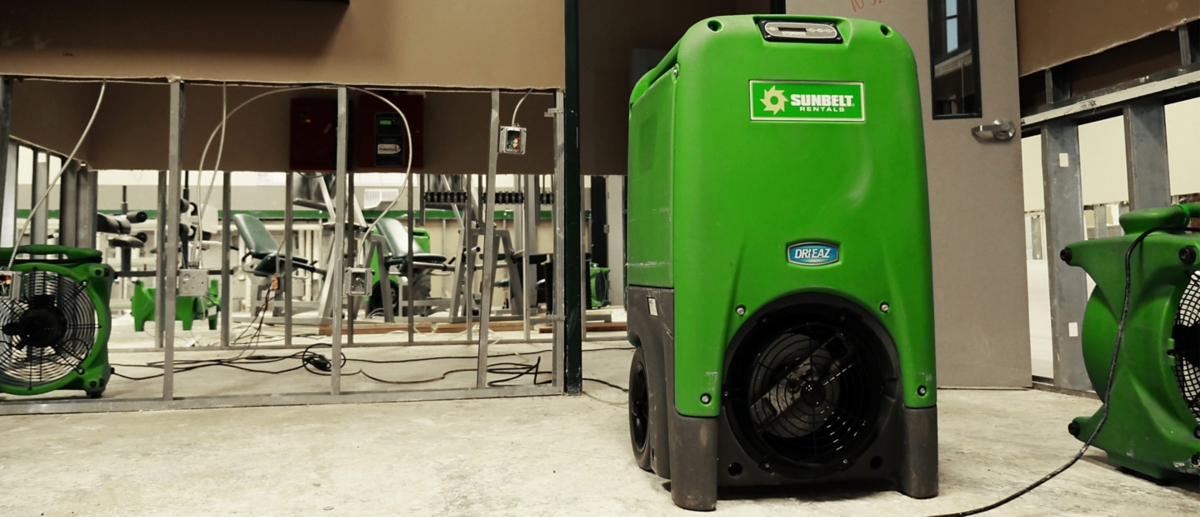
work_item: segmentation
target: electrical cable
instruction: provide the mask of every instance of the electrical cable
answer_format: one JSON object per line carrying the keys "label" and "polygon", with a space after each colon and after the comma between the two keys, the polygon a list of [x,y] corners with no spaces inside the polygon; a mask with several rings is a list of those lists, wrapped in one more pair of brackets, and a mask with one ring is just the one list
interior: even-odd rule
{"label": "electrical cable", "polygon": [[[399,114],[405,127],[405,133],[407,144],[406,177],[403,189],[411,198],[412,172],[413,146],[410,126],[406,116],[396,105],[386,98],[376,93],[366,89],[354,87],[346,87],[349,89],[361,92],[375,97],[385,103]],[[401,197],[397,195],[364,231],[364,235],[369,236],[375,227],[399,201]],[[367,238],[360,245],[360,256],[366,256]]]}
{"label": "electrical cable", "polygon": [[[223,359],[206,359],[175,361],[174,373],[182,373],[212,367],[225,367],[247,372],[275,375],[303,369],[311,373],[324,376],[330,374],[329,359],[312,351],[319,347],[331,347],[331,343],[315,343],[296,353],[285,355],[254,355]],[[541,359],[539,356],[534,363],[501,362],[488,364],[488,374],[506,375],[510,377],[487,382],[489,387],[507,386],[509,382],[532,374],[534,385],[548,384],[551,380],[539,381],[539,376],[550,376],[553,372],[540,370]],[[348,358],[343,351],[341,361],[343,367],[351,362],[382,365],[389,364],[405,364],[421,362],[447,360],[478,360],[478,355],[441,356],[400,359],[364,359]],[[374,376],[361,369],[355,372],[343,373],[343,377],[359,375],[376,382],[397,385],[410,385],[430,383],[446,379],[451,374],[477,371],[476,367],[447,370],[435,377],[411,380],[390,380]],[[301,365],[281,370],[264,370],[249,368],[243,365],[261,365],[278,363],[290,359],[300,359]],[[541,349],[532,352],[520,353],[489,354],[489,359],[532,356],[551,352],[553,349]],[[165,364],[161,360],[144,364],[112,364],[113,367],[130,368],[164,368]],[[162,373],[140,377],[126,375],[114,371],[113,375],[132,381],[150,380],[162,377]],[[634,349],[630,347],[604,347],[584,350],[583,352],[596,352]],[[597,379],[585,379],[593,382],[608,383]],[[618,389],[622,388],[609,384]]]}
{"label": "electrical cable", "polygon": [[1189,232],[1200,232],[1200,229],[1169,226],[1159,226],[1148,230],[1139,235],[1127,249],[1124,259],[1124,298],[1122,311],[1117,330],[1117,335],[1110,361],[1102,414],[1099,422],[1076,455],[1063,465],[1040,479],[1020,490],[1000,500],[985,506],[962,512],[938,515],[934,517],[963,517],[983,513],[1000,507],[1028,493],[1062,473],[1078,462],[1089,449],[1108,419],[1111,407],[1110,403],[1119,354],[1122,344],[1131,302],[1131,291],[1132,277],[1131,262],[1134,251],[1150,234],[1165,230]]}
{"label": "electrical cable", "polygon": [[600,379],[585,377],[583,377],[582,380],[596,383],[604,385],[621,391],[625,393],[629,393],[629,389]]}
{"label": "electrical cable", "polygon": [[532,91],[532,88],[525,93],[515,106],[512,118],[511,126],[516,126],[516,120],[517,114],[522,104]]}
{"label": "electrical cable", "polygon": [[[275,89],[254,96],[240,104],[231,111],[224,113],[221,121],[210,134],[202,153],[199,165],[200,177],[203,172],[207,154],[214,138],[220,131],[221,137],[217,159],[212,171],[212,176],[208,187],[204,193],[201,203],[197,211],[201,221],[208,206],[215,184],[224,143],[225,127],[229,119],[240,110],[247,105],[264,97],[285,92],[310,89],[327,89],[329,86],[302,86]],[[223,112],[227,107],[225,103],[225,94],[223,89]],[[198,238],[203,232],[197,231]],[[288,193],[289,198],[292,193]]]}
{"label": "electrical cable", "polygon": [[[22,227],[13,240],[14,246],[6,269],[11,270],[18,254],[16,248],[20,243],[37,212],[48,199],[53,188],[60,180],[70,166],[77,152],[88,135],[100,108],[106,91],[107,82],[103,81],[101,85],[100,91],[93,111],[79,139],[69,155],[63,161],[59,172],[48,185],[44,194],[32,208]],[[47,165],[50,163],[47,158]]]}

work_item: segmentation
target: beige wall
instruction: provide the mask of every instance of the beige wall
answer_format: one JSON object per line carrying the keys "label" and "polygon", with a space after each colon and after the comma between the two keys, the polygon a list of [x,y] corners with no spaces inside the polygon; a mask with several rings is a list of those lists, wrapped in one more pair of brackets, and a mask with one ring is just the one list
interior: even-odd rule
{"label": "beige wall", "polygon": [[584,174],[599,175],[626,174],[628,103],[630,93],[631,51],[637,49],[670,50],[691,25],[708,17],[760,10],[765,13],[770,5],[764,0],[658,0],[651,2],[631,0],[580,0],[581,169]]}
{"label": "beige wall", "polygon": [[1181,24],[1200,17],[1200,0],[1016,0],[1019,59],[1019,74],[1023,76],[1105,50]]}
{"label": "beige wall", "polygon": [[180,77],[193,80],[264,82],[273,83],[334,83],[366,85],[558,88],[564,85],[564,13],[562,0],[355,0],[349,4],[271,0],[134,0],[112,1],[76,0],[4,0],[0,5],[0,73],[13,75],[91,77]]}
{"label": "beige wall", "polygon": [[[106,95],[89,137],[80,153],[93,169],[164,169],[167,165],[169,88],[165,85],[111,83],[107,86]],[[489,138],[490,94],[440,91],[425,94],[424,135],[425,166],[420,170],[433,174],[486,173]],[[291,98],[335,98],[333,90],[309,89],[267,95],[240,110],[229,120],[221,169],[226,170],[272,172],[289,170],[289,116]],[[28,80],[15,89],[13,135],[67,154],[81,133],[94,104],[99,87],[93,84],[73,84]],[[553,121],[543,114],[554,105],[551,95],[533,94],[522,105],[517,122],[529,129],[527,155],[500,157],[498,173],[553,173]],[[186,86],[184,167],[197,170],[204,146],[221,117],[221,87],[195,84]],[[269,89],[258,87],[229,87],[228,96],[229,109]],[[510,123],[520,93],[501,94],[501,122]],[[218,147],[215,140],[203,167],[212,169]],[[358,138],[352,134],[352,146]]]}
{"label": "beige wall", "polygon": [[[95,84],[50,83],[27,80],[15,83],[13,91],[11,129],[12,136],[65,155],[70,153],[82,133],[93,110],[100,88]],[[87,160],[90,156],[86,142],[77,153],[78,159]],[[165,146],[166,139],[164,135],[163,140]]]}

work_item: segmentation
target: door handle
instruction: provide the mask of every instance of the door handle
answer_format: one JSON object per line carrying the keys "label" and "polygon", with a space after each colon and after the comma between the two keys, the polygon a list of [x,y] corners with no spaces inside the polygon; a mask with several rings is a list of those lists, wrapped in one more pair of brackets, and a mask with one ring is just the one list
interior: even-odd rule
{"label": "door handle", "polygon": [[995,140],[1004,141],[1011,140],[1015,135],[1015,127],[1011,120],[1004,119],[997,119],[991,124],[976,126],[972,128],[972,134],[977,136],[983,133],[990,133]]}

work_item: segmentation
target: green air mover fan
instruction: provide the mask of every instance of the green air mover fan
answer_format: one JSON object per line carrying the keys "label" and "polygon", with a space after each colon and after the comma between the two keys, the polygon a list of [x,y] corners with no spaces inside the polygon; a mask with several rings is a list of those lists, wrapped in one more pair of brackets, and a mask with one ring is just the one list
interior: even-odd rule
{"label": "green air mover fan", "polygon": [[636,350],[630,375],[630,436],[637,465],[669,479],[676,505],[705,511],[716,506],[718,488],[888,480],[908,496],[923,498],[937,494],[937,421],[930,230],[921,105],[915,61],[909,45],[897,32],[872,21],[806,16],[732,16],[707,19],[689,29],[672,51],[635,86],[630,103],[627,233],[628,331]]}
{"label": "green air mover fan", "polygon": [[[111,373],[107,355],[107,343],[111,326],[111,317],[108,305],[111,285],[115,277],[113,269],[102,264],[100,251],[51,246],[23,246],[18,249],[18,254],[44,258],[17,259],[11,272],[0,273],[0,351],[0,392],[19,395],[35,395],[61,389],[82,390],[92,399],[102,395]],[[7,263],[12,253],[12,249],[1,249],[0,259]]]}
{"label": "green air mover fan", "polygon": [[[1109,411],[1108,419],[1095,438],[1093,444],[1106,452],[1111,463],[1161,480],[1200,472],[1200,262],[1200,234],[1184,231],[1192,215],[1200,216],[1200,203],[1130,212],[1120,219],[1126,236],[1091,240],[1072,244],[1059,255],[1067,264],[1083,268],[1097,284],[1086,306],[1082,336],[1084,360],[1090,381]],[[1112,385],[1111,399],[1104,400],[1112,356],[1125,299],[1125,254],[1136,238],[1153,229],[1130,256],[1130,300],[1128,317]],[[1088,440],[1103,416],[1104,406],[1092,416],[1076,418],[1067,429],[1080,440]]]}

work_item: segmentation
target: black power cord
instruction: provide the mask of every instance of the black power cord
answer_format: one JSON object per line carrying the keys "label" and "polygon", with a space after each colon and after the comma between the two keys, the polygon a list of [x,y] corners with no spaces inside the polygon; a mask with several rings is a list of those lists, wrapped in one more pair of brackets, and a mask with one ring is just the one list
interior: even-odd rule
{"label": "black power cord", "polygon": [[[175,361],[175,372],[179,373],[212,367],[225,367],[247,372],[277,375],[303,369],[313,374],[327,376],[332,373],[332,360],[312,350],[319,347],[331,347],[330,343],[317,343],[307,347],[302,351],[287,355],[262,355],[240,356],[232,358]],[[535,385],[549,384],[553,380],[540,380],[539,377],[550,375],[551,371],[541,370],[541,359],[539,356],[534,363],[503,362],[488,364],[487,373],[509,376],[488,382],[488,387],[509,386],[509,382],[531,375]],[[390,380],[373,376],[361,369],[357,371],[344,373],[346,377],[359,375],[376,382],[395,385],[413,385],[440,381],[455,373],[478,372],[476,367],[447,370],[438,376],[413,380]],[[373,359],[352,359],[341,353],[341,363],[343,367],[350,362],[373,364],[403,364],[429,361],[478,359],[478,355],[442,356],[387,360]],[[247,367],[281,362],[289,359],[297,359],[302,363],[298,366],[279,370],[265,370]],[[542,349],[533,352],[496,354],[487,356],[493,358],[534,356],[552,351],[551,349]],[[113,364],[114,367],[133,368],[164,368],[162,361],[140,365],[124,364]],[[141,377],[128,376],[114,371],[113,375],[129,380],[138,381],[163,377],[162,373]],[[632,347],[607,347],[587,350],[583,352],[595,352],[621,350],[632,350]],[[593,382],[608,383],[597,379],[585,379]],[[618,389],[623,389],[618,386],[608,384]]]}
{"label": "black power cord", "polygon": [[1132,282],[1131,261],[1134,251],[1150,234],[1165,230],[1187,232],[1200,232],[1198,228],[1167,226],[1159,226],[1145,231],[1136,238],[1126,251],[1124,261],[1124,294],[1123,307],[1118,327],[1117,335],[1110,363],[1101,418],[1096,427],[1075,456],[1062,466],[1024,488],[1000,500],[985,506],[962,512],[938,515],[934,517],[963,517],[983,513],[1000,507],[1028,493],[1062,473],[1078,462],[1089,449],[1108,419],[1111,406],[1110,403],[1119,354],[1122,344],[1131,301],[1131,286]]}

